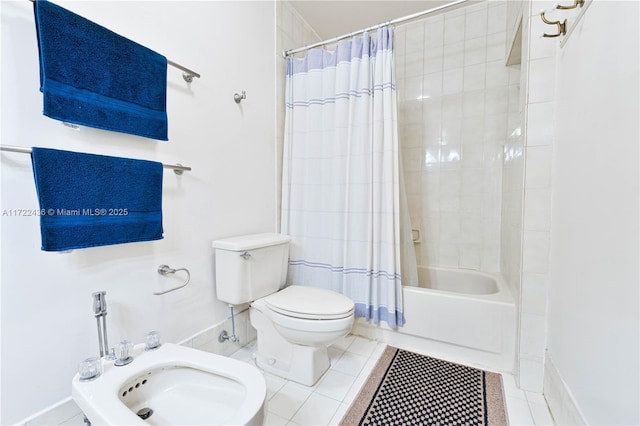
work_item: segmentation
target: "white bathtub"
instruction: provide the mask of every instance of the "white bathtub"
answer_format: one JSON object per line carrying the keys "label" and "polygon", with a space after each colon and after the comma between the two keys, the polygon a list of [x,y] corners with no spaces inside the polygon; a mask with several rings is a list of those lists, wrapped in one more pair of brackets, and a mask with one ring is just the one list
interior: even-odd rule
{"label": "white bathtub", "polygon": [[501,371],[512,371],[515,346],[515,305],[505,282],[500,276],[469,270],[428,267],[418,267],[420,287],[403,287],[405,325],[394,331],[383,325],[375,327],[359,319],[354,330],[355,334],[360,334],[386,342],[393,345],[453,361]]}

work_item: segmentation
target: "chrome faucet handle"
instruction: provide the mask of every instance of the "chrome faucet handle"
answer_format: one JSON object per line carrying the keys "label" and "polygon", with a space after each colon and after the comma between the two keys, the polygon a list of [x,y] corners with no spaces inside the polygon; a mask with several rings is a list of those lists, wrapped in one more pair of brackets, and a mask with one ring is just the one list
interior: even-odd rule
{"label": "chrome faucet handle", "polygon": [[145,351],[151,351],[159,348],[161,345],[159,332],[155,331],[150,331],[145,337]]}
{"label": "chrome faucet handle", "polygon": [[133,347],[132,341],[127,340],[122,340],[116,348],[116,353],[117,359],[114,363],[115,366],[123,366],[128,364],[132,362],[133,358],[131,354]]}
{"label": "chrome faucet handle", "polygon": [[116,360],[115,349],[114,347],[110,348],[108,353],[105,357],[105,360],[112,361]]}
{"label": "chrome faucet handle", "polygon": [[81,362],[78,366],[78,372],[80,382],[89,381],[98,378],[102,373],[102,366],[100,358],[92,357],[93,358],[88,358]]}

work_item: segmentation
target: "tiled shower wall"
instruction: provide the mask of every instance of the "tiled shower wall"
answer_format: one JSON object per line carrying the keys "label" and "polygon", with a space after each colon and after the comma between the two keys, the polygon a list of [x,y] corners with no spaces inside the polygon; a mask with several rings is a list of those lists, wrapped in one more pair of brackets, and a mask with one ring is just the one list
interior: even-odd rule
{"label": "tiled shower wall", "polygon": [[[286,70],[286,61],[282,55],[283,51],[301,47],[321,41],[318,35],[293,7],[289,1],[275,1],[276,11],[276,53],[276,83],[275,87],[276,93],[276,140],[278,144],[276,158],[276,170],[282,171],[282,157],[284,138],[285,116],[285,92]],[[281,205],[281,177],[279,173],[275,183],[277,190],[277,206]],[[280,208],[278,208],[275,229],[280,229]]]}
{"label": "tiled shower wall", "polygon": [[551,174],[554,118],[556,52],[559,40],[540,37],[550,28],[540,20],[539,11],[551,8],[554,2],[546,1],[508,2],[508,15],[509,39],[514,39],[517,28],[521,24],[521,94],[518,107],[514,106],[512,119],[517,131],[510,134],[505,151],[503,189],[502,272],[508,282],[518,308],[518,325],[516,371],[519,386],[528,391],[542,392],[543,386],[544,352],[546,345],[546,309],[549,274],[551,203]]}
{"label": "tiled shower wall", "polygon": [[494,272],[500,271],[501,214],[503,151],[510,133],[509,107],[519,105],[520,70],[505,67],[507,2],[493,1],[478,4],[396,27],[396,78],[399,95],[399,135],[412,228],[420,230],[420,242],[415,245],[418,263],[422,265],[459,267]]}
{"label": "tiled shower wall", "polygon": [[524,390],[539,392],[543,390],[544,357],[546,345],[546,310],[549,275],[551,214],[551,177],[554,135],[556,56],[559,40],[540,37],[550,28],[540,20],[539,11],[551,8],[554,3],[549,0],[527,2],[523,9],[522,38],[522,87],[527,96],[523,98],[525,180],[523,204],[522,279],[520,299],[520,322],[518,371],[519,385]]}

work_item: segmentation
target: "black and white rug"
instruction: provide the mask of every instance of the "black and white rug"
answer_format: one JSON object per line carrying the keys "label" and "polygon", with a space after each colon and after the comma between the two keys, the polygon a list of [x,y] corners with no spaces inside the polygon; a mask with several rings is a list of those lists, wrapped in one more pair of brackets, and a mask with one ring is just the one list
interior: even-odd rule
{"label": "black and white rug", "polygon": [[508,425],[501,375],[441,360],[388,346],[356,398],[341,421],[342,426],[362,425],[454,425],[487,426]]}

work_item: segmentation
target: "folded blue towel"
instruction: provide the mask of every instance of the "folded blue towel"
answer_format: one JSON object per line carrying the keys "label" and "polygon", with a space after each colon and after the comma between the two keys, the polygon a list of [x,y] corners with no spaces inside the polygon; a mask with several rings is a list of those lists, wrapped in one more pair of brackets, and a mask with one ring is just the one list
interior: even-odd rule
{"label": "folded blue towel", "polygon": [[166,109],[167,61],[165,57],[149,49],[48,1],[40,0],[34,2],[34,11],[38,40],[40,64],[40,88],[44,98],[44,115],[58,120],[108,130],[132,134],[160,140],[167,140],[168,127]]}
{"label": "folded blue towel", "polygon": [[163,167],[161,163],[151,161],[96,155],[33,147],[32,152],[32,164],[41,214],[40,218],[42,251],[60,251],[97,246],[162,239],[162,185]]}

